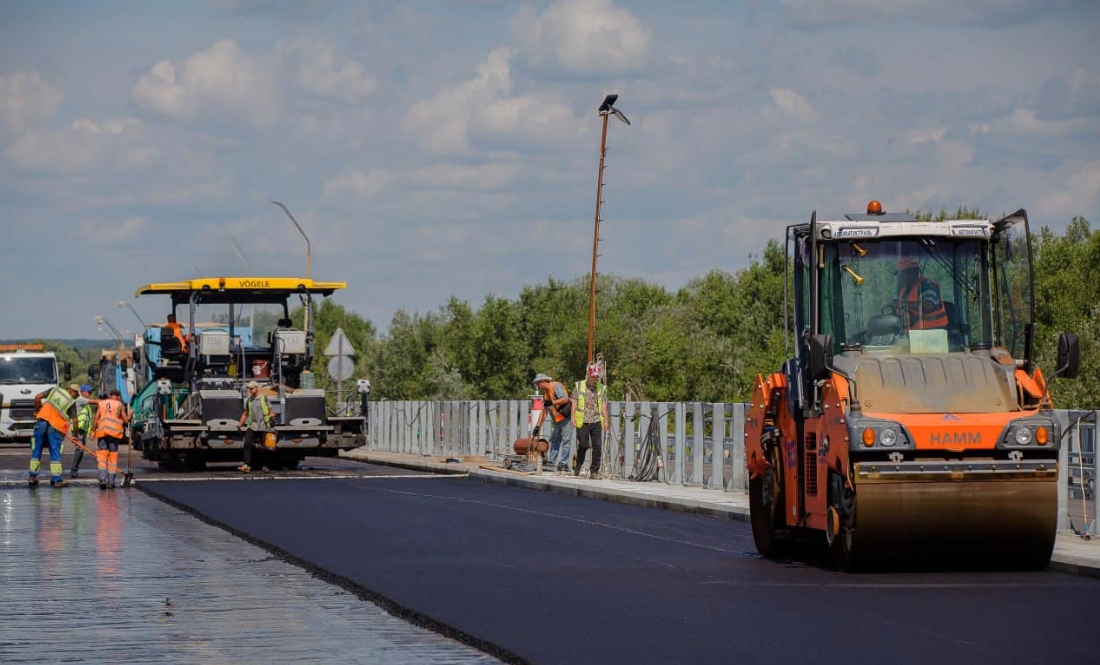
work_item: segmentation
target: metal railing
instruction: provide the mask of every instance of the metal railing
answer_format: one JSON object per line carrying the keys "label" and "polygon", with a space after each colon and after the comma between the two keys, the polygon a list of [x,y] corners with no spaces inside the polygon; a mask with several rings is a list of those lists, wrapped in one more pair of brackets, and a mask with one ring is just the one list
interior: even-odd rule
{"label": "metal railing", "polygon": [[[729,403],[609,402],[610,423],[604,435],[602,475],[609,478],[630,479],[644,451],[643,446],[653,443],[659,458],[655,479],[662,482],[727,490],[746,490],[743,429],[746,405]],[[370,403],[369,448],[377,451],[449,457],[482,456],[495,461],[513,453],[512,442],[531,433],[527,422],[529,401],[519,400],[496,401],[380,401]],[[550,425],[543,423],[544,434]]]}
{"label": "metal railing", "polygon": [[[747,403],[658,402],[609,402],[610,423],[604,437],[602,475],[609,478],[634,479],[647,445],[654,444],[659,459],[653,481],[727,491],[747,491],[743,432]],[[369,448],[376,451],[451,457],[483,456],[495,461],[513,453],[512,442],[531,433],[527,421],[529,402],[524,400],[502,400],[494,401],[382,401],[370,403]],[[1097,421],[1100,411],[1055,411],[1063,431],[1059,468],[1059,528],[1096,533],[1095,491],[1100,470],[1100,458],[1097,454]]]}

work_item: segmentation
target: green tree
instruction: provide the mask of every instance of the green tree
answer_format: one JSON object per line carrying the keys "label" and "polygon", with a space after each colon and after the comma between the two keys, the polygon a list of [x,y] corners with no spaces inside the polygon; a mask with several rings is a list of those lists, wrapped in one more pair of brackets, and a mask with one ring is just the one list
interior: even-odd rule
{"label": "green tree", "polygon": [[[1037,337],[1035,346],[1037,363],[1048,378],[1055,405],[1060,408],[1095,408],[1100,402],[1100,373],[1095,372],[1100,363],[1100,284],[1095,277],[1100,271],[1100,231],[1091,231],[1088,220],[1076,215],[1069,224],[1064,235],[1059,238],[1045,225],[1038,233],[1035,252]],[[1057,336],[1061,331],[1079,335],[1082,371],[1076,380],[1050,379],[1056,370]]]}

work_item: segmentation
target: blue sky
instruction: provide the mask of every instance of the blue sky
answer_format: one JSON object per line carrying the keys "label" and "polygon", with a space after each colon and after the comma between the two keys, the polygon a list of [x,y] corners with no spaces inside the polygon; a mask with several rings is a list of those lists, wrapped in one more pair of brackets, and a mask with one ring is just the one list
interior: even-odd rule
{"label": "blue sky", "polygon": [[975,206],[992,215],[1026,207],[1034,223],[1061,231],[1075,214],[1100,224],[1100,4],[1074,0],[812,0],[800,2],[444,1],[213,0],[187,3],[6,1],[0,8],[0,337],[97,337],[95,315],[107,315],[119,329],[137,329],[137,320],[117,302],[129,300],[147,321],[163,317],[165,302],[131,298],[139,285],[206,275],[248,273],[232,241],[236,239],[256,274],[305,274],[305,240],[271,200],[285,202],[312,240],[312,277],[350,283],[335,299],[386,330],[395,310],[434,311],[454,295],[478,306],[488,294],[514,298],[524,285],[588,275],[601,124],[595,109],[611,90],[633,125],[610,124],[599,271],[678,287],[712,269],[738,271],[789,223],[861,210],[874,197],[889,210]]}

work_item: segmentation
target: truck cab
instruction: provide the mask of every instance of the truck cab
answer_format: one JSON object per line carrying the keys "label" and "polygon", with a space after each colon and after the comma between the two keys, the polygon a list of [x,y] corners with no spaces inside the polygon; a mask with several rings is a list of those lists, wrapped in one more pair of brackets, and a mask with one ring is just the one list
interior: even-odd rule
{"label": "truck cab", "polygon": [[23,442],[31,440],[36,419],[34,404],[36,395],[59,385],[60,377],[58,363],[54,353],[46,350],[42,344],[10,344],[0,346],[0,442]]}

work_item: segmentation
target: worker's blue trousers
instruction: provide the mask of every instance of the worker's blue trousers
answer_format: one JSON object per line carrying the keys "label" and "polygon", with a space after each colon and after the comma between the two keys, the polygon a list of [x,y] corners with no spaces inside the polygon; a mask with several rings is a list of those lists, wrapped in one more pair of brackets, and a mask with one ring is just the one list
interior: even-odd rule
{"label": "worker's blue trousers", "polygon": [[35,426],[32,443],[29,474],[30,478],[36,478],[41,465],[41,457],[43,448],[48,446],[49,450],[50,470],[51,480],[55,482],[63,480],[62,457],[64,437],[62,433],[44,420],[38,419]]}

